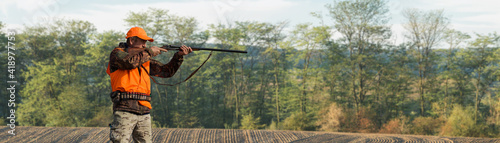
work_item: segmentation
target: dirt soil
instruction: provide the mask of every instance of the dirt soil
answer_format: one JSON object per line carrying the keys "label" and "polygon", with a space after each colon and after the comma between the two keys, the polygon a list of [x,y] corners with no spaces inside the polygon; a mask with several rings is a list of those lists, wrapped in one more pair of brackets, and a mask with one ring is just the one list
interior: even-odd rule
{"label": "dirt soil", "polygon": [[[327,142],[360,142],[381,143],[392,142],[390,143],[409,142],[465,142],[496,143],[500,143],[500,138],[475,138],[453,137],[427,136],[389,134],[373,134],[351,133],[327,132],[294,131],[254,130],[213,129],[189,129],[167,128],[153,128],[153,142],[177,142],[226,143],[278,143],[285,142],[304,143]],[[7,132],[11,129],[5,126],[0,126],[0,142],[16,143],[39,142],[47,143],[54,142],[61,142],[65,143],[76,142],[87,142],[91,143],[102,142],[109,142],[109,128],[103,127],[27,127],[15,126],[15,137]]]}

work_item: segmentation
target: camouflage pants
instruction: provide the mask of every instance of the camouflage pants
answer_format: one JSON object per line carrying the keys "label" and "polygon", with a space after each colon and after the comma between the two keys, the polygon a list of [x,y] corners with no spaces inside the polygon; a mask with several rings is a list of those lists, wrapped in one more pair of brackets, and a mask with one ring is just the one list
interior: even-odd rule
{"label": "camouflage pants", "polygon": [[133,139],[136,143],[152,143],[151,119],[150,114],[144,115],[137,115],[132,113],[121,111],[114,111],[114,120],[111,124],[110,135],[110,140],[115,143],[129,143],[131,135]]}

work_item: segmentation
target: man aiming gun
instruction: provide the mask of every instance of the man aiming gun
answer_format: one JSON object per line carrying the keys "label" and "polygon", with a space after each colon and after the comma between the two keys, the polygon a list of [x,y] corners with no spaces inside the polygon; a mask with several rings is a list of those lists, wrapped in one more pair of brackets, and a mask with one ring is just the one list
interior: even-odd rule
{"label": "man aiming gun", "polygon": [[167,50],[154,46],[147,48],[146,45],[147,40],[153,43],[154,39],[150,38],[142,28],[138,27],[133,27],[128,32],[126,38],[126,43],[122,42],[111,52],[108,67],[106,72],[110,76],[112,89],[111,97],[113,102],[113,121],[110,125],[110,140],[113,142],[124,142],[129,143],[131,134],[134,141],[138,143],[146,142],[148,143],[152,142],[152,135],[150,109],[152,109],[150,96],[151,90],[150,76],[153,76],[165,78],[172,77],[180,67],[183,61],[183,56],[192,52],[191,48],[184,45],[179,48],[179,52],[175,53],[169,63],[164,64],[151,58],[168,51]]}

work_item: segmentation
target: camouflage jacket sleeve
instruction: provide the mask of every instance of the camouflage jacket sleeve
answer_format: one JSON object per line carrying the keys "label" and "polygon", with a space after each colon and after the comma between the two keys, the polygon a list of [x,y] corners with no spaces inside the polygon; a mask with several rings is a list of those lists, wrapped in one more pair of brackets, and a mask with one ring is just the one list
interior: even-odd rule
{"label": "camouflage jacket sleeve", "polygon": [[172,58],[169,63],[165,64],[153,59],[151,59],[150,66],[150,75],[153,76],[165,78],[171,77],[174,75],[181,65],[183,61],[183,56],[176,53]]}
{"label": "camouflage jacket sleeve", "polygon": [[110,67],[110,71],[113,72],[119,69],[123,69],[128,70],[133,69],[138,67],[144,63],[150,60],[152,56],[151,56],[153,52],[150,48],[133,48],[135,49],[130,48],[126,49],[127,45],[125,43],[121,43],[120,42],[119,47],[116,48],[111,52],[109,61]]}

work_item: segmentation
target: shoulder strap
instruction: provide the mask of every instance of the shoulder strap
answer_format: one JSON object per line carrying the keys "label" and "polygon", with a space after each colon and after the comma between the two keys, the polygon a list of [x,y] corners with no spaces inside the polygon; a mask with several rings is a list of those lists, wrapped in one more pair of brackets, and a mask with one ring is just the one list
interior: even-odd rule
{"label": "shoulder strap", "polygon": [[185,82],[193,76],[204,64],[208,61],[211,56],[213,51],[211,51],[209,55],[205,61],[194,71],[184,80],[176,83],[175,84],[171,84],[159,83],[153,78],[152,78],[150,74],[149,76],[149,72],[145,69],[145,67],[141,65],[141,67],[145,70],[148,75],[156,84],[170,86],[174,86],[179,84]]}

